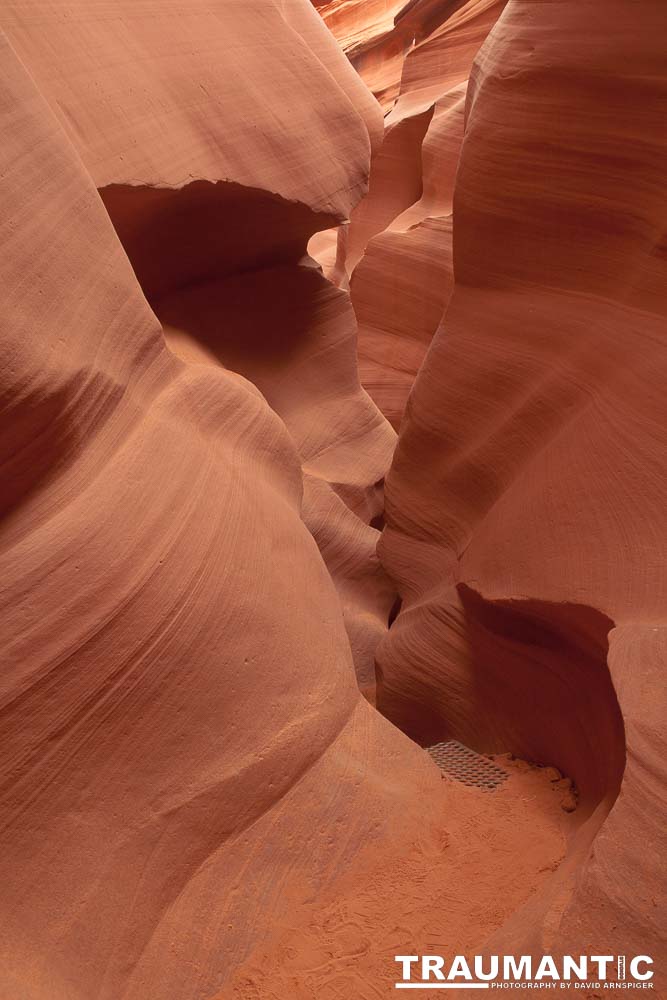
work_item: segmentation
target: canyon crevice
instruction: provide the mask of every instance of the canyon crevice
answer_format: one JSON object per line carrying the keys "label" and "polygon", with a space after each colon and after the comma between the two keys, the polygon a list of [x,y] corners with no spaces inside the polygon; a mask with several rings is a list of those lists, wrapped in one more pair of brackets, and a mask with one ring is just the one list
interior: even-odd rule
{"label": "canyon crevice", "polygon": [[[0,996],[20,1000],[365,1000],[394,994],[397,954],[652,955],[654,997],[666,996],[664,938],[666,829],[665,654],[667,650],[666,151],[667,7],[659,0],[328,0],[10,0],[0,8],[0,294],[2,301],[0,575],[4,664],[0,685]],[[462,744],[497,779],[484,786],[439,766],[429,748]]]}

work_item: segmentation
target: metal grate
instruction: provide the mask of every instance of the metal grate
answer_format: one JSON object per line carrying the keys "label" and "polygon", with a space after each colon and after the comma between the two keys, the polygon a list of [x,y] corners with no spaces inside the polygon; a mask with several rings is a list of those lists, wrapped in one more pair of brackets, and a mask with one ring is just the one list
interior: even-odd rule
{"label": "metal grate", "polygon": [[508,778],[508,773],[493,762],[462,744],[454,740],[436,744],[425,749],[441,770],[451,777],[469,786],[477,787],[483,790],[493,790]]}

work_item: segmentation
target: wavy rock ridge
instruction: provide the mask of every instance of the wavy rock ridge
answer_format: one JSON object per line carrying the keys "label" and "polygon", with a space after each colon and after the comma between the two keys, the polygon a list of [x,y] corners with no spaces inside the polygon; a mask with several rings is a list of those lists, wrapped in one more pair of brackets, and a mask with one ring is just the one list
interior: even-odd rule
{"label": "wavy rock ridge", "polygon": [[[242,6],[213,14],[205,3],[160,20],[151,6],[116,5],[108,18],[91,17],[85,4],[59,9],[20,3],[3,11],[3,215],[4,363],[6,511],[1,527],[7,668],[2,679],[3,995],[58,998],[207,996],[223,983],[262,932],[257,906],[275,919],[356,857],[390,823],[393,843],[406,842],[418,801],[441,790],[417,749],[366,706],[355,683],[352,648],[370,697],[375,684],[368,658],[394,596],[378,566],[371,520],[381,508],[380,489],[394,435],[357,384],[350,302],[300,261],[311,232],[346,217],[364,189],[377,117],[369,97],[308,5]],[[319,94],[320,118],[301,112],[312,142],[294,146],[281,109],[295,107],[304,83],[281,57],[274,66],[256,58],[270,30]],[[250,87],[230,93],[226,81],[238,74],[233,59],[260,61],[276,97],[273,109]],[[130,85],[118,78],[117,52],[127,38],[148,57],[129,61]],[[225,16],[240,41],[224,64]],[[324,387],[311,371],[317,357],[326,357],[331,378]],[[379,775],[392,757],[400,779],[389,786]],[[344,418],[337,434],[328,429],[332,410]],[[346,834],[333,852],[330,833],[340,825]],[[295,323],[292,295],[301,301],[301,318]],[[321,171],[309,157],[322,155],[329,167]]]}
{"label": "wavy rock ridge", "polygon": [[[361,379],[401,434],[387,483],[386,527],[379,548],[382,563],[400,590],[402,609],[378,652],[379,708],[420,743],[432,742],[446,733],[486,752],[509,749],[525,758],[552,762],[575,779],[579,795],[578,819],[566,862],[551,887],[496,942],[545,949],[661,950],[657,913],[665,900],[663,888],[655,892],[650,868],[665,845],[657,817],[664,807],[664,747],[655,718],[657,704],[638,709],[640,697],[657,698],[652,662],[664,631],[665,410],[657,388],[665,373],[665,257],[664,130],[660,127],[667,83],[659,42],[667,25],[664,9],[649,1],[633,10],[615,2],[604,10],[610,22],[588,37],[599,3],[469,3],[434,24],[404,60],[397,102],[385,120],[386,145],[375,160],[368,196],[345,238],[352,295],[360,325]],[[396,136],[421,115],[427,122],[409,140],[421,148],[421,165],[404,136],[400,154]],[[634,830],[650,848],[642,863],[634,853]],[[426,5],[407,5],[412,16]]]}
{"label": "wavy rock ridge", "polygon": [[[290,0],[9,2],[0,11],[1,394],[0,583],[5,665],[0,682],[1,995],[29,1000],[339,1000],[393,993],[394,955],[434,949],[433,927],[449,952],[652,953],[661,980],[665,780],[661,671],[665,633],[665,261],[663,4],[564,0],[357,2]],[[420,746],[453,738],[499,758],[509,777],[492,795],[443,777]]]}

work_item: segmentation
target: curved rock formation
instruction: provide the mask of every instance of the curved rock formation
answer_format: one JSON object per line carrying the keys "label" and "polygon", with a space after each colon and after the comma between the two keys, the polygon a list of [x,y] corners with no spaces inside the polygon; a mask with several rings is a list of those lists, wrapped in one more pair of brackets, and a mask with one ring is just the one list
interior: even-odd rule
{"label": "curved rock formation", "polygon": [[[375,685],[374,653],[378,640],[384,635],[395,592],[380,567],[375,551],[379,533],[370,523],[383,512],[383,482],[395,442],[391,430],[359,385],[355,360],[356,326],[348,295],[330,284],[313,268],[295,266],[247,272],[221,281],[202,283],[166,296],[156,308],[171,349],[186,360],[221,365],[248,378],[261,392],[273,410],[281,416],[300,456],[304,479],[303,518],[317,542],[340,594],[361,690],[373,701]],[[328,378],[321,378],[325,366]]]}
{"label": "curved rock formation", "polygon": [[398,94],[400,76],[404,58],[414,42],[414,36],[408,27],[398,30],[396,23],[404,6],[404,0],[314,0],[314,5],[319,11],[327,26],[339,41],[350,61],[385,110],[390,109]]}
{"label": "curved rock formation", "polygon": [[[354,329],[348,299],[298,262],[311,232],[345,216],[365,187],[372,129],[343,93],[360,85],[308,6],[293,4],[268,19],[266,5],[238,5],[233,13],[247,60],[267,32],[280,30],[313,87],[319,82],[321,119],[301,112],[328,167],[315,170],[314,149],[287,136],[285,123],[248,87],[245,111],[223,101],[233,63],[220,71],[220,17],[203,4],[157,22],[135,6],[116,4],[110,18],[91,17],[84,3],[59,11],[24,2],[4,8],[2,49],[3,365],[5,511],[0,530],[6,668],[2,680],[2,993],[36,1000],[201,997],[216,991],[266,930],[261,919],[277,920],[368,851],[400,854],[422,829],[436,826],[440,778],[420,752],[367,705],[356,686],[347,623],[364,676],[392,595],[376,561],[371,526],[394,437],[354,378]],[[300,324],[247,344],[252,366],[237,341],[291,306],[285,287],[302,298]],[[302,82],[280,62],[265,68],[278,100],[293,117]],[[135,51],[153,54],[128,63],[134,86],[119,76],[116,55],[131,38]],[[149,302],[173,317],[169,349]],[[284,423],[255,386],[220,361],[252,374],[285,418]],[[254,213],[250,240],[224,224]],[[330,576],[303,519],[304,463],[306,516],[333,571]],[[317,356],[327,358],[330,389],[315,382]],[[218,312],[211,345],[205,307],[212,294]],[[267,259],[272,265],[248,282],[241,273]],[[294,338],[274,365],[279,332]],[[322,61],[302,42],[301,30],[314,48],[323,39]],[[340,121],[341,134],[331,134],[326,114]],[[431,819],[424,815],[422,796],[435,802]],[[331,578],[341,587],[345,615]]]}
{"label": "curved rock formation", "polygon": [[[0,680],[0,996],[28,1000],[338,1000],[394,994],[395,955],[440,950],[452,953],[651,953],[661,987],[665,769],[660,667],[665,651],[665,375],[664,4],[618,0],[503,0],[309,1],[10,0],[0,11],[1,395],[0,585],[5,664]],[[439,770],[422,748],[452,738],[478,751],[475,766],[501,777],[478,784],[464,771]],[[325,26],[339,33],[352,64]]]}
{"label": "curved rock formation", "polygon": [[[450,296],[453,280],[452,255],[452,198],[463,132],[465,95],[473,59],[504,7],[506,0],[469,0],[463,3],[423,2],[408,4],[396,17],[391,37],[412,39],[401,65],[395,88],[397,99],[385,118],[384,144],[373,160],[368,195],[353,212],[350,226],[338,230],[337,247],[332,235],[312,240],[310,251],[322,264],[328,277],[345,287],[351,275],[350,289],[359,324],[359,349],[361,382],[396,429],[400,424],[410,388]],[[332,8],[325,7],[323,13],[356,66],[355,48],[349,22],[357,12],[346,5],[336,17]],[[374,79],[361,64],[360,71],[371,87]],[[387,59],[386,65],[396,71],[395,63]]]}
{"label": "curved rock formation", "polygon": [[[660,850],[639,768],[654,770],[659,741],[650,709],[638,710],[638,687],[651,699],[652,657],[644,643],[664,626],[665,428],[662,390],[667,355],[664,333],[665,209],[662,174],[666,139],[660,126],[665,88],[660,41],[667,23],[665,9],[647,1],[638,11],[613,2],[593,38],[586,28],[597,5],[564,1],[544,5],[512,0],[479,55],[467,94],[466,128],[454,193],[454,293],[415,384],[388,483],[387,526],[380,545],[382,562],[399,585],[404,607],[382,648],[380,707],[418,737],[420,727],[463,739],[485,751],[505,749],[558,765],[575,778],[581,794],[580,820],[596,812],[586,843],[611,807],[619,790],[626,740],[632,756],[618,801],[562,915],[542,916],[540,950],[565,943],[576,950],[611,949],[611,940],[659,955],[657,927],[648,899],[653,853],[641,872],[633,854],[633,825],[647,829],[651,853]],[[514,943],[526,935],[526,924],[515,926]],[[646,737],[636,739],[637,711]],[[624,737],[621,715],[631,728]]]}
{"label": "curved rock formation", "polygon": [[[359,388],[355,362],[355,327],[344,295],[316,295],[314,274],[294,272],[292,292],[303,299],[300,317],[292,317],[289,296],[279,289],[288,266],[297,267],[311,233],[347,218],[366,186],[369,153],[377,146],[382,129],[380,111],[308,3],[291,2],[264,6],[232,3],[212,12],[210,5],[194,3],[159,20],[145,17],[136,4],[116,3],[112,20],[88,18],[86,3],[72,4],[67,19],[27,2],[11,6],[3,19],[5,31],[66,128],[92,177],[147,298],[161,319],[161,301],[173,297],[176,289],[196,287],[221,320],[231,311],[231,327],[216,334],[223,343],[273,319],[272,334],[247,344],[257,367],[275,371],[283,384],[278,412],[299,410],[302,423],[308,412],[300,395],[306,361],[297,351],[317,357],[335,333],[336,319],[330,315],[334,298],[340,311],[340,333],[333,351],[340,379],[321,393],[322,409],[310,423],[304,461],[323,451],[340,495],[338,519],[352,518],[340,536],[349,538],[345,559],[327,543],[342,587],[360,676],[371,699],[374,691],[373,643],[384,629],[393,596],[376,563],[374,530],[363,527],[381,512],[381,483],[391,457],[394,436]],[[133,46],[151,55],[131,65],[132,90],[126,95],[116,70],[116,51],[131,36]],[[289,323],[294,341],[278,374],[275,346]],[[259,284],[221,284],[223,277],[266,268]],[[186,298],[195,315],[178,319],[182,329],[197,325],[198,295]],[[317,116],[301,98],[306,80],[311,94],[317,94]],[[191,42],[175,56],[172,51],[177,33]],[[91,66],[96,66],[96,88],[82,87]],[[243,66],[254,66],[252,87],[244,83]],[[224,34],[233,32],[239,43],[228,53]],[[232,368],[246,375],[243,357],[233,357]],[[296,144],[293,136],[306,134],[309,142]],[[247,294],[247,304],[239,306],[239,294]],[[256,382],[266,395],[266,379]],[[293,375],[286,389],[285,370]]]}

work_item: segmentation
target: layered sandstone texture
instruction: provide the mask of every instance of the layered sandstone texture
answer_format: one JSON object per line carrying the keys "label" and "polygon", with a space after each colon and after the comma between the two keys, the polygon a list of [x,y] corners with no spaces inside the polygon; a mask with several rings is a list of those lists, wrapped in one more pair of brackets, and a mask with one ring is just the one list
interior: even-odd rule
{"label": "layered sandstone texture", "polygon": [[[664,686],[667,507],[664,136],[666,10],[660,0],[411,0],[223,0],[9,0],[0,11],[0,377],[2,386],[0,576],[4,668],[0,677],[0,996],[30,1000],[337,1000],[393,995],[394,955],[431,951],[651,953],[659,969],[665,896],[658,877],[665,844]],[[508,780],[491,793],[443,776],[421,747],[452,738],[500,759]]]}
{"label": "layered sandstone texture", "polygon": [[[371,4],[326,4],[320,11],[371,89],[385,105],[384,142],[373,159],[368,194],[352,214],[350,224],[313,240],[310,249],[332,280],[350,289],[359,325],[359,369],[362,383],[393,426],[399,428],[410,390],[450,296],[453,284],[452,233],[452,203],[455,178],[463,135],[465,99],[473,60],[504,7],[506,0],[460,0],[454,3],[411,2],[394,14],[393,27],[380,33],[376,19],[370,20]],[[382,53],[383,79],[380,87],[375,66],[359,55],[360,36],[372,51]]]}
{"label": "layered sandstone texture", "polygon": [[274,924],[367,853],[399,857],[440,821],[442,782],[420,750],[367,704],[374,696],[373,654],[395,596],[375,553],[384,477],[394,445],[393,431],[358,384],[354,317],[348,296],[325,281],[303,254],[312,232],[344,221],[366,189],[371,151],[381,138],[381,112],[312,8],[304,2],[160,5],[133,3],[6,4],[2,9],[1,283],[2,292],[3,512],[0,533],[3,632],[0,881],[3,887],[0,995],[31,1000],[196,999],[212,995]]}
{"label": "layered sandstone texture", "polygon": [[666,620],[667,442],[664,385],[667,362],[665,329],[667,208],[664,185],[667,9],[660,3],[510,1],[476,58],[465,99],[465,127],[453,195],[453,294],[412,390],[387,486],[385,531],[380,544],[381,559],[404,599],[401,612],[377,656],[382,679],[378,707],[416,739],[427,742],[443,730],[484,752],[506,749],[532,760],[547,760],[573,778],[579,793],[580,830],[553,890],[531,903],[529,920],[501,942],[533,941],[537,949],[597,950],[660,954],[664,887],[656,876],[664,849],[664,684],[657,681],[656,664],[664,653]]}

